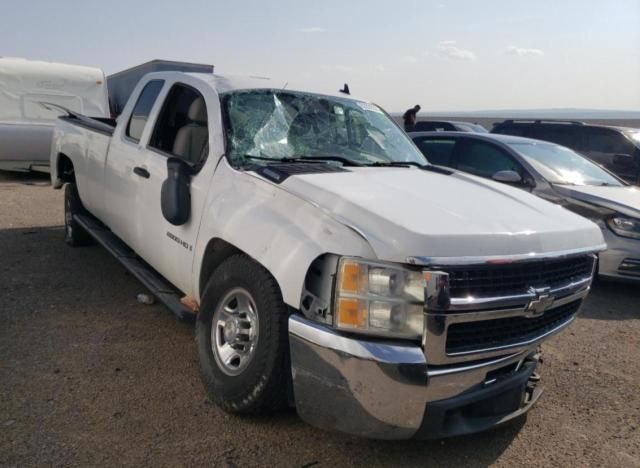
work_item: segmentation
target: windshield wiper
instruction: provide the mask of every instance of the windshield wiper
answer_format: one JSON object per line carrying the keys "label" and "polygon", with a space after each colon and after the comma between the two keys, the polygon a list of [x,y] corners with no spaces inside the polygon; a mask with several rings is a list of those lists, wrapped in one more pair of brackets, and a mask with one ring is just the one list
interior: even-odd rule
{"label": "windshield wiper", "polygon": [[333,161],[342,163],[342,165],[347,166],[362,166],[363,164],[354,161],[343,157],[338,156],[326,155],[321,155],[315,156],[295,156],[288,158],[283,158],[279,161],[284,162],[298,162]]}
{"label": "windshield wiper", "polygon": [[413,167],[423,168],[427,166],[416,162],[410,161],[378,161],[370,164],[366,164],[366,166],[371,167],[408,167],[415,166]]}
{"label": "windshield wiper", "polygon": [[275,163],[287,163],[310,162],[316,162],[320,163],[328,161],[333,161],[341,163],[344,166],[363,166],[361,164],[349,159],[337,156],[297,156],[278,158],[272,158],[260,156],[244,155],[244,158],[249,159],[268,161]]}
{"label": "windshield wiper", "polygon": [[242,157],[245,159],[261,160],[268,161],[277,161],[280,159],[276,158],[273,158],[260,156],[248,155],[243,155]]}
{"label": "windshield wiper", "polygon": [[573,186],[577,186],[578,184],[572,182],[564,181],[556,181],[552,182],[549,182],[554,185]]}

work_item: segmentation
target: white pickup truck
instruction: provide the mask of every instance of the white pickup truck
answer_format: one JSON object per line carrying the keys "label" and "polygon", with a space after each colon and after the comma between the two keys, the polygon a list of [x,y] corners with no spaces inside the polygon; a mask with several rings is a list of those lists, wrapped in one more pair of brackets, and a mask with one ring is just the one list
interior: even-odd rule
{"label": "white pickup truck", "polygon": [[71,112],[61,117],[55,131],[51,159],[52,185],[65,188],[66,242],[78,246],[95,238],[180,317],[193,317],[202,377],[211,399],[228,412],[247,413],[270,411],[294,403],[300,416],[311,424],[372,438],[394,439],[443,437],[485,430],[527,412],[542,392],[535,371],[539,343],[573,321],[590,287],[597,252],[605,248],[600,229],[589,221],[517,189],[428,164],[414,144],[377,105],[342,94],[316,94],[267,79],[167,72],[148,74],[138,85],[115,126]]}

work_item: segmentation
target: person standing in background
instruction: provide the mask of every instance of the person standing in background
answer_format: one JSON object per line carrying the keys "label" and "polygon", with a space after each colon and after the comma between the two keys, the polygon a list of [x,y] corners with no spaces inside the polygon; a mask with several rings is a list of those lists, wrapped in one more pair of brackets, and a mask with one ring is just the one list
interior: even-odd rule
{"label": "person standing in background", "polygon": [[412,131],[416,125],[417,119],[417,113],[420,111],[421,107],[420,105],[415,105],[414,107],[409,109],[403,114],[404,128],[406,132]]}

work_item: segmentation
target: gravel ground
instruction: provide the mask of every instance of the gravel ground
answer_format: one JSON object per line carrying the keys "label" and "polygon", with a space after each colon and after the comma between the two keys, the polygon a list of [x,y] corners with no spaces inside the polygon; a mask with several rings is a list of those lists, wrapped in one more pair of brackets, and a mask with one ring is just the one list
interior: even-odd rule
{"label": "gravel ground", "polygon": [[208,402],[197,372],[192,325],[179,322],[164,307],[139,305],[135,295],[145,289],[100,247],[72,249],[63,244],[62,191],[52,191],[45,178],[0,174],[0,462],[0,466],[119,465],[270,466],[640,466],[640,290],[636,287],[603,283],[596,286],[577,321],[566,331],[543,345],[544,361],[541,370],[546,392],[526,420],[486,433],[441,441],[384,442],[363,440],[312,428],[299,420],[293,410],[270,418],[244,418],[229,416]]}

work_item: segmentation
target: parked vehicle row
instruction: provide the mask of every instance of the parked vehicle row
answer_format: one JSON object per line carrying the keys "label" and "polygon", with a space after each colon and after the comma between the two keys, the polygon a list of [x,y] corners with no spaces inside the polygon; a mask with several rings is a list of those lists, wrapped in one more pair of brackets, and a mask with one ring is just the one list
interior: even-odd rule
{"label": "parked vehicle row", "polygon": [[640,189],[628,184],[610,172],[570,149],[556,144],[526,138],[495,134],[472,134],[457,132],[440,133],[430,132],[413,132],[410,136],[430,162],[501,182],[525,190],[592,220],[599,225],[609,249],[599,254],[598,272],[601,277],[619,280],[640,281]]}
{"label": "parked vehicle row", "polygon": [[54,188],[65,187],[65,229],[67,243],[78,246],[96,239],[173,311],[182,317],[195,316],[197,346],[202,378],[212,400],[229,412],[246,413],[274,410],[293,402],[302,418],[312,424],[372,438],[444,437],[483,430],[525,414],[543,392],[536,371],[539,343],[572,323],[590,287],[598,253],[606,247],[600,228],[588,220],[522,190],[430,164],[412,142],[377,105],[347,95],[310,92],[283,82],[206,74],[165,72],[149,74],[138,83],[117,122],[101,121],[67,110],[57,123],[51,153],[51,175]]}
{"label": "parked vehicle row", "polygon": [[640,185],[640,130],[631,128],[589,124],[577,121],[543,120],[516,120],[510,119],[495,124],[492,133],[522,136],[556,143],[571,148],[594,161],[628,182],[633,184]]}

